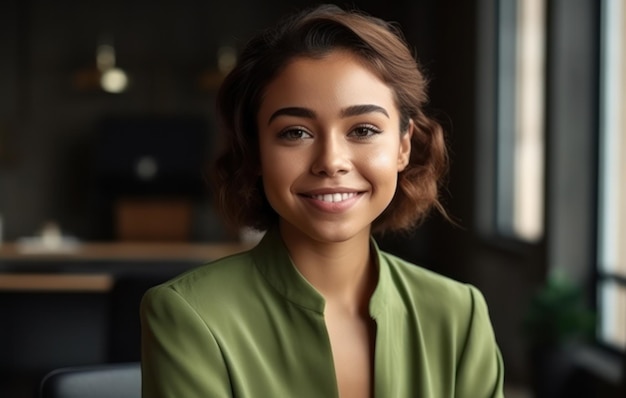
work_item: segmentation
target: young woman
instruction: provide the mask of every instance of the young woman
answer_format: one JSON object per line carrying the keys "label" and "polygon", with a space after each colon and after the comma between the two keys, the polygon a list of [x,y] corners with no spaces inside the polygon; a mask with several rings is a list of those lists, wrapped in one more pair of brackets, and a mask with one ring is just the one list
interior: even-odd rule
{"label": "young woman", "polygon": [[148,291],[142,303],[143,343],[143,397],[333,398],[502,397],[503,366],[482,295],[475,288],[440,276],[379,250],[371,233],[414,227],[433,206],[442,210],[437,198],[438,186],[446,167],[446,153],[441,126],[425,115],[426,83],[404,40],[392,26],[375,18],[327,5],[296,16],[252,40],[242,52],[239,63],[221,86],[217,104],[228,147],[216,165],[217,204],[232,225],[268,231],[253,250],[213,262]]}

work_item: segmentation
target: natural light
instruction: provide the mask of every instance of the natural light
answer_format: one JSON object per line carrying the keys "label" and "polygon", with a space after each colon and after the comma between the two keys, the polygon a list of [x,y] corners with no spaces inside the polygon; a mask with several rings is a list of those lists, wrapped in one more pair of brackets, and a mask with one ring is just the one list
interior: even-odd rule
{"label": "natural light", "polygon": [[517,51],[515,139],[513,228],[516,235],[530,241],[538,240],[543,233],[544,136],[544,110],[545,18],[545,0],[527,0],[518,2],[518,40]]}
{"label": "natural light", "polygon": [[499,9],[498,76],[497,179],[497,224],[500,232],[513,238],[531,242],[538,241],[543,235],[544,193],[544,129],[545,45],[546,7],[545,0],[501,0]]}
{"label": "natural light", "polygon": [[600,331],[600,338],[611,345],[626,348],[626,180],[626,39],[626,7],[622,0],[605,0],[603,12],[603,31],[601,133],[600,156],[599,241],[598,259],[601,278],[599,287]]}

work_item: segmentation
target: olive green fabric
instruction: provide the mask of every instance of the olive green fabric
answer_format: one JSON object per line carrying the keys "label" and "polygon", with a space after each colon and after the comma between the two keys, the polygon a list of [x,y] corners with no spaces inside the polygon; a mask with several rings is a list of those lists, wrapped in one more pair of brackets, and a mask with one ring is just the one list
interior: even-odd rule
{"label": "olive green fabric", "polygon": [[[324,320],[324,299],[301,275],[293,265],[277,231],[269,231],[258,246],[250,251],[225,258],[188,272],[147,292],[142,303],[142,365],[143,397],[156,398],[236,397],[241,398],[329,398],[338,397],[331,347]],[[370,313],[377,326],[375,357],[375,398],[503,397],[503,366],[483,297],[476,289],[425,270],[379,250],[373,241],[378,260],[379,281],[370,303]]]}

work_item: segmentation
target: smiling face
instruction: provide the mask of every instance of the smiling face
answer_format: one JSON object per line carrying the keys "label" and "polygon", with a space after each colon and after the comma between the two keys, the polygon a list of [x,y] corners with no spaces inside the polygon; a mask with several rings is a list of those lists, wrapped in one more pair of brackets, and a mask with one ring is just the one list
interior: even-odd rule
{"label": "smiling face", "polygon": [[262,181],[268,201],[279,215],[282,235],[294,239],[307,239],[319,242],[342,242],[357,237],[369,239],[371,224],[384,210],[392,200],[396,189],[398,172],[404,169],[408,161],[410,149],[410,133],[400,134],[400,118],[392,90],[350,53],[334,51],[321,58],[295,58],[267,87],[257,116]]}

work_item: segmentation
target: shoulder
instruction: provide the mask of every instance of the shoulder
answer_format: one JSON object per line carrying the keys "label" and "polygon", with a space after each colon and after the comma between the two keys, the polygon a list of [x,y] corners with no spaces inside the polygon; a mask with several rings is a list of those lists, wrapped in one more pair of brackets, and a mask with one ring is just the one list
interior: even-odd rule
{"label": "shoulder", "polygon": [[249,251],[247,251],[216,260],[188,271],[148,290],[144,296],[144,300],[151,301],[176,295],[178,301],[183,302],[194,308],[201,307],[209,303],[221,302],[235,291],[241,292],[245,285],[252,283],[255,273],[254,261]]}
{"label": "shoulder", "polygon": [[381,261],[386,263],[397,297],[410,324],[422,341],[427,342],[432,359],[452,357],[459,363],[462,359],[470,363],[478,357],[489,366],[500,364],[501,360],[495,339],[487,305],[481,292],[474,286],[454,280],[410,263],[387,253],[381,253]]}
{"label": "shoulder", "polygon": [[430,324],[448,328],[463,330],[469,327],[476,312],[487,313],[487,307],[482,294],[477,288],[472,285],[460,282],[406,261],[389,253],[381,252],[381,261],[385,262],[396,290],[409,311],[414,312],[420,319],[428,319]]}
{"label": "shoulder", "polygon": [[385,262],[396,285],[400,289],[406,289],[411,295],[418,294],[423,299],[434,297],[443,298],[457,302],[465,302],[471,290],[475,289],[470,285],[457,281],[453,279],[404,260],[391,254],[381,251],[380,255],[381,261]]}

